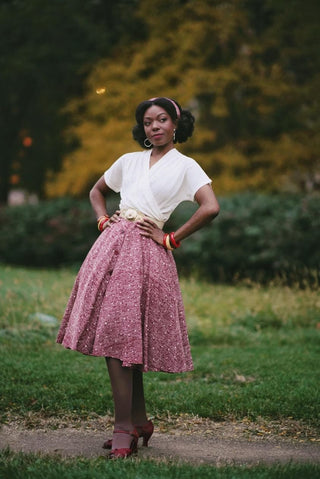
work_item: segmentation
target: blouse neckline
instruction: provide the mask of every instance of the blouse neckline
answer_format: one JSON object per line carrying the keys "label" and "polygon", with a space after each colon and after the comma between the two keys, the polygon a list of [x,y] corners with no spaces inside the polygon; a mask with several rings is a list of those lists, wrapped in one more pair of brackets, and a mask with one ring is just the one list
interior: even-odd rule
{"label": "blouse neckline", "polygon": [[158,160],[152,165],[150,167],[150,161],[151,157],[152,149],[148,151],[149,155],[148,156],[148,160],[147,164],[148,166],[148,170],[150,171],[160,163],[165,158],[171,153],[176,151],[176,148],[172,148],[167,152]]}

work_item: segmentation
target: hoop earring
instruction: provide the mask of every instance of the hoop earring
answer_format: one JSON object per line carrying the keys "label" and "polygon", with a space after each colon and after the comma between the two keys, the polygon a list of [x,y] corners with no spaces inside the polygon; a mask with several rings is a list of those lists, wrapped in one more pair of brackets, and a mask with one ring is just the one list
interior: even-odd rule
{"label": "hoop earring", "polygon": [[147,148],[151,148],[153,145],[147,137],[146,137],[143,143],[145,144],[143,145]]}
{"label": "hoop earring", "polygon": [[173,134],[173,140],[175,143],[176,139],[176,129],[174,129]]}

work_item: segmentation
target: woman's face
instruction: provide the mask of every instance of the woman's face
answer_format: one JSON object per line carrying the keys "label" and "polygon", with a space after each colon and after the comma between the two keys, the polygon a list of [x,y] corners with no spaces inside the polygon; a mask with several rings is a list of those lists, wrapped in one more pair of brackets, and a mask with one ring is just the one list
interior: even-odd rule
{"label": "woman's face", "polygon": [[174,131],[176,127],[176,123],[172,119],[165,109],[157,105],[153,105],[147,109],[144,115],[143,121],[145,133],[147,137],[154,146],[155,147],[162,147],[168,145],[173,142]]}

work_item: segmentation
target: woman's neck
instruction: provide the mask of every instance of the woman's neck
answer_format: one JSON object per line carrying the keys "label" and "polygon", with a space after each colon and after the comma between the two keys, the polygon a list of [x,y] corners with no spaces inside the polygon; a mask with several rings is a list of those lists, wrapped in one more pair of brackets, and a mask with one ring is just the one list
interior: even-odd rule
{"label": "woman's neck", "polygon": [[168,152],[172,149],[176,148],[175,147],[173,143],[170,143],[170,144],[162,146],[157,147],[153,147],[151,153],[151,157],[154,163],[160,159]]}

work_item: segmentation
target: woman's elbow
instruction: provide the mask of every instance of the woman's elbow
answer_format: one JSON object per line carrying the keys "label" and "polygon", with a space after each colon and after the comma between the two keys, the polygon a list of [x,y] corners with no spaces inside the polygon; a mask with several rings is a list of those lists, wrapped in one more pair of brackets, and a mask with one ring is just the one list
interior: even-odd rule
{"label": "woman's elbow", "polygon": [[220,208],[217,202],[213,204],[207,205],[206,210],[206,214],[208,221],[212,221],[215,217],[217,217],[220,211]]}
{"label": "woman's elbow", "polygon": [[103,176],[93,185],[93,186],[89,192],[89,198],[91,201],[96,199],[100,199],[101,197],[105,197],[107,193],[108,189]]}
{"label": "woman's elbow", "polygon": [[96,196],[96,188],[94,187],[93,186],[89,192],[89,197],[90,201],[94,200],[94,199]]}
{"label": "woman's elbow", "polygon": [[99,186],[98,181],[91,189],[89,192],[89,198],[91,201],[103,196],[104,196],[103,192],[102,192],[100,187]]}

